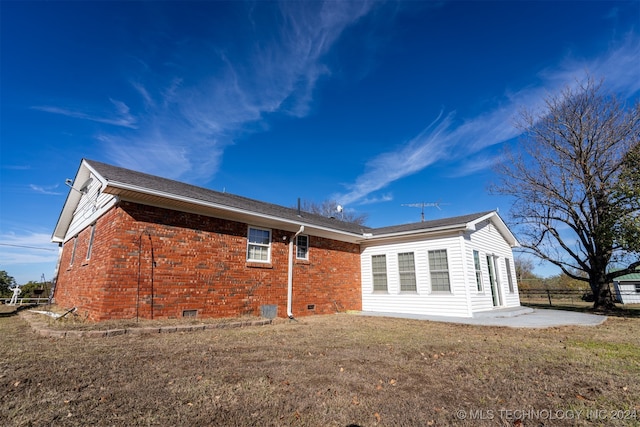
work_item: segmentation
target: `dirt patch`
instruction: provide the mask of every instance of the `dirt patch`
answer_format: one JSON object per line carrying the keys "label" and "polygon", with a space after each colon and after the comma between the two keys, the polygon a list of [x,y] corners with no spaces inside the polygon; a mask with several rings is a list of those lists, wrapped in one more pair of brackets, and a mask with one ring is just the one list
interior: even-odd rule
{"label": "dirt patch", "polygon": [[342,314],[307,318],[296,322],[285,321],[269,326],[227,329],[210,329],[187,333],[113,336],[107,339],[46,338],[35,335],[28,324],[19,317],[0,318],[0,396],[0,426],[50,425],[259,426],[338,426],[519,425],[640,425],[640,335],[640,319],[611,319],[597,327],[568,327],[533,330],[450,324],[402,319],[377,318]]}

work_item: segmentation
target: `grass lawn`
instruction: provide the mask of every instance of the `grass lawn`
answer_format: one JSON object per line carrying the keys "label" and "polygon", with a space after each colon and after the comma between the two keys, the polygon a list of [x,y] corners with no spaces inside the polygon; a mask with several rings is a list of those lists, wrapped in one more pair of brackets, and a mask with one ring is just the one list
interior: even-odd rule
{"label": "grass lawn", "polygon": [[340,314],[302,318],[298,322],[280,321],[273,325],[181,333],[142,335],[123,335],[105,338],[44,338],[33,333],[28,323],[18,316],[0,318],[0,426],[147,426],[381,426],[480,425],[507,426],[640,425],[640,318],[611,318],[598,327],[566,327],[543,329],[511,329]]}

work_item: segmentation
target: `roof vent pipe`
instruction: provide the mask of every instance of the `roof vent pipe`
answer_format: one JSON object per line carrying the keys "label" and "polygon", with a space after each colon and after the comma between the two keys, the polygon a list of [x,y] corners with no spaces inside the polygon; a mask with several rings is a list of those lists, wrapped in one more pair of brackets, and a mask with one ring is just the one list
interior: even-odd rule
{"label": "roof vent pipe", "polygon": [[301,217],[301,201],[299,197],[297,200],[297,216],[300,217]]}
{"label": "roof vent pipe", "polygon": [[294,319],[292,312],[292,297],[293,275],[293,248],[294,242],[297,236],[303,232],[305,227],[301,226],[297,233],[290,239],[289,244],[289,254],[288,277],[288,282],[287,305],[287,314],[290,319]]}

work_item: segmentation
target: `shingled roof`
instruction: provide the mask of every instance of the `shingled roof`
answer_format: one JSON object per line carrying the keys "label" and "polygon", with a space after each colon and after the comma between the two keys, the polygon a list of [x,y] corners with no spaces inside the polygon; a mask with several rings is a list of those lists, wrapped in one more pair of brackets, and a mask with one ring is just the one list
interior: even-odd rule
{"label": "shingled roof", "polygon": [[370,228],[365,226],[303,211],[299,213],[297,209],[278,205],[223,192],[213,190],[184,183],[95,161],[85,159],[86,163],[109,182],[109,185],[123,184],[157,192],[184,197],[204,202],[243,210],[260,214],[268,215],[297,222],[302,220],[306,223],[352,233],[360,234],[370,232]]}
{"label": "shingled roof", "polygon": [[388,234],[392,234],[415,231],[422,230],[426,231],[431,230],[448,228],[458,226],[463,226],[493,213],[493,211],[488,211],[477,213],[454,217],[405,224],[399,225],[376,228],[371,231],[375,236]]}
{"label": "shingled roof", "polygon": [[[448,230],[472,228],[483,219],[492,218],[507,240],[513,245],[517,245],[517,241],[495,211],[489,211],[448,218],[375,228],[323,216],[224,192],[217,191],[88,159],[83,159],[76,179],[82,175],[86,180],[90,168],[106,181],[104,189],[105,193],[117,195],[142,203],[146,201],[173,200],[177,209],[197,205],[215,215],[224,213],[229,219],[238,215],[249,218],[254,216],[268,218],[279,223],[287,223],[298,226],[303,225],[330,233],[337,233],[351,241],[419,234]],[[71,217],[79,200],[79,192],[70,192],[53,235],[53,241],[60,242],[66,234]]]}

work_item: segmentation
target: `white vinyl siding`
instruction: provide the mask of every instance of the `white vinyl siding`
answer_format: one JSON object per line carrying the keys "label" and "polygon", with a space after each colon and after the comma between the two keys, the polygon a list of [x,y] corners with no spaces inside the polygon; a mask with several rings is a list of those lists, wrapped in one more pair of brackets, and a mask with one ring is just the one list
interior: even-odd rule
{"label": "white vinyl siding", "polygon": [[429,262],[429,266],[431,281],[431,286],[432,292],[449,292],[451,291],[449,275],[447,251],[445,250],[428,251]]}
{"label": "white vinyl siding", "polygon": [[[505,259],[513,260],[513,256],[512,249],[502,237],[494,225],[490,221],[486,221],[477,225],[475,231],[469,233],[468,240],[470,249],[468,252],[469,267],[474,267],[473,250],[478,251],[481,255],[480,257],[483,288],[483,292],[472,292],[470,296],[471,300],[471,312],[477,312],[486,311],[494,309],[493,302],[493,296],[490,287],[489,267],[485,256],[496,256],[497,258],[495,265],[497,271],[493,271],[494,278],[498,280],[500,286],[505,286],[499,289],[502,300],[502,307],[512,307],[519,306],[520,302],[517,287],[517,283],[512,268],[511,274],[507,274]],[[509,292],[508,281],[508,276],[512,279],[513,292]]]}
{"label": "white vinyl siding", "polygon": [[247,254],[247,261],[266,262],[270,262],[271,236],[271,230],[249,227],[248,231]]}
{"label": "white vinyl siding", "polygon": [[[65,241],[69,240],[80,233],[93,223],[95,223],[98,218],[115,205],[118,199],[115,196],[101,192],[102,182],[95,176],[91,174],[91,181],[87,180],[88,185],[83,192],[79,202],[73,214],[73,217],[65,234]],[[70,191],[75,193],[75,190]]]}
{"label": "white vinyl siding", "polygon": [[[381,242],[365,242],[361,244],[362,311],[466,317],[471,317],[477,312],[492,310],[493,306],[488,286],[488,273],[484,254],[495,254],[498,258],[500,273],[504,283],[504,306],[509,307],[519,306],[519,302],[516,279],[514,275],[514,293],[507,292],[506,268],[503,259],[508,258],[513,259],[512,249],[495,227],[486,221],[461,234],[457,232],[430,238],[422,238],[410,237]],[[450,291],[444,292],[433,291],[431,285],[431,270],[429,266],[429,251],[446,250],[448,279]],[[401,292],[400,267],[398,263],[398,254],[414,252],[416,287],[416,292]],[[386,255],[387,292],[375,292],[372,263],[375,256]],[[476,271],[473,250],[479,251],[483,289],[482,293],[477,291]]]}
{"label": "white vinyl siding", "polygon": [[616,295],[622,304],[640,304],[640,282],[630,281],[625,280],[621,281],[615,280],[614,285]]}
{"label": "white vinyl siding", "polygon": [[[428,239],[422,240],[410,239],[382,244],[363,245],[361,255],[362,311],[373,311],[403,313],[411,313],[467,317],[469,313],[465,285],[463,261],[462,254],[460,250],[460,238],[455,236],[436,239]],[[451,288],[451,292],[431,292],[428,258],[428,251],[447,248],[447,253]],[[410,252],[414,254],[416,291],[409,292],[401,291],[400,276],[400,267],[398,263],[398,254]],[[376,255],[386,255],[387,281],[387,292],[374,292],[372,257]]]}
{"label": "white vinyl siding", "polygon": [[398,267],[400,283],[400,292],[416,292],[417,290],[415,267],[415,260],[413,251],[406,253],[398,253]]}

